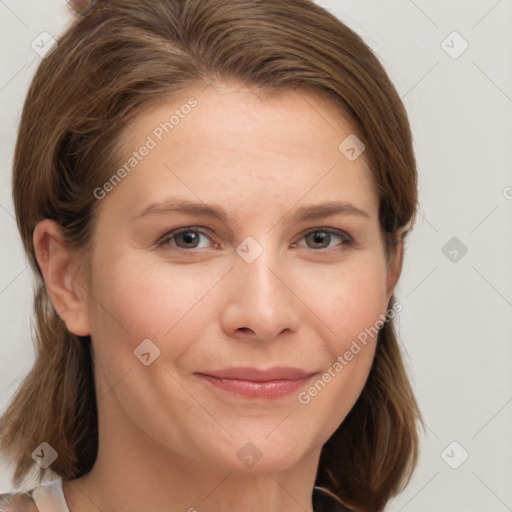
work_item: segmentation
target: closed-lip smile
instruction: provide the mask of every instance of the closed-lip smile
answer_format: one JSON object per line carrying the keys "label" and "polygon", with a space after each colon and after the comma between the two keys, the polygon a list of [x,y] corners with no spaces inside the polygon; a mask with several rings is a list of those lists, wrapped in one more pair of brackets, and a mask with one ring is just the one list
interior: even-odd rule
{"label": "closed-lip smile", "polygon": [[252,367],[232,367],[216,370],[201,372],[195,372],[198,377],[205,380],[218,389],[250,398],[277,398],[288,395],[302,387],[316,372],[309,371],[295,367],[276,366],[266,369],[260,369]]}

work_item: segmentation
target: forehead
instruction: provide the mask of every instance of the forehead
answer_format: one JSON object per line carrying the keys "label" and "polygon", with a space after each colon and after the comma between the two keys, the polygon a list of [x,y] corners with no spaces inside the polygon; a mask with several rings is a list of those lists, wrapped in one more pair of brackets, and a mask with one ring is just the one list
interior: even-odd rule
{"label": "forehead", "polygon": [[[213,202],[227,202],[238,207],[296,203],[306,196],[312,200],[330,194],[329,199],[357,200],[366,211],[376,209],[376,199],[371,182],[371,176],[364,153],[352,162],[340,148],[344,140],[354,136],[355,128],[334,101],[312,91],[290,89],[263,95],[257,91],[234,85],[216,84],[191,90],[149,107],[128,126],[121,138],[121,146],[125,165],[131,157],[133,168],[128,164],[129,174],[116,192],[128,199],[130,210],[141,208],[145,202],[162,200],[170,193]],[[144,147],[148,147],[143,158],[132,156]]]}

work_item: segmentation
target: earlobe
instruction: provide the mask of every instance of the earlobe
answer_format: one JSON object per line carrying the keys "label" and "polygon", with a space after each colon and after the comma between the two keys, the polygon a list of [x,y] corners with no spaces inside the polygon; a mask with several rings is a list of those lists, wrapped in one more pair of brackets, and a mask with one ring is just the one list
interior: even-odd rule
{"label": "earlobe", "polygon": [[36,226],[33,236],[33,245],[37,261],[42,273],[48,295],[55,310],[66,326],[69,331],[78,336],[86,336],[90,334],[90,330],[85,289],[78,272],[79,266],[78,255],[67,247],[59,225],[53,220],[45,219]]}

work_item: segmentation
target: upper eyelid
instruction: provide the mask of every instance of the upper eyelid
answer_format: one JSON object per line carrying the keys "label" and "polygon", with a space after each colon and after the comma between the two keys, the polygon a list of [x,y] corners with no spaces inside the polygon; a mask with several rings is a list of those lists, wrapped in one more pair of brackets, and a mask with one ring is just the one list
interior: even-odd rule
{"label": "upper eyelid", "polygon": [[345,230],[337,228],[330,227],[324,226],[319,226],[321,227],[311,228],[307,230],[302,233],[302,237],[312,232],[320,231],[324,231],[333,234],[343,235],[347,237],[348,238],[352,238],[350,234]]}

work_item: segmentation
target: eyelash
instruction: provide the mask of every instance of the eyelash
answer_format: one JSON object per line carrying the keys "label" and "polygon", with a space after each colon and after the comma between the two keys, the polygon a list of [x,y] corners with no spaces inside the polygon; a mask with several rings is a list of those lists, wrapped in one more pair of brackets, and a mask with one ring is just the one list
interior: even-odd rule
{"label": "eyelash", "polygon": [[[301,240],[309,235],[313,233],[319,232],[337,236],[340,238],[342,242],[339,246],[350,246],[354,245],[354,240],[346,232],[334,228],[324,227],[320,227],[318,228],[310,229],[303,234],[299,240]],[[157,241],[157,247],[162,247],[169,246],[171,241],[179,234],[189,232],[195,232],[211,238],[210,233],[202,228],[194,226],[183,228],[177,229],[166,234]],[[176,246],[172,249],[182,252],[189,252],[200,249],[192,248],[186,249]],[[330,248],[322,248],[320,249],[311,249],[316,252],[326,251]],[[297,242],[294,242],[293,245],[296,246]]]}

